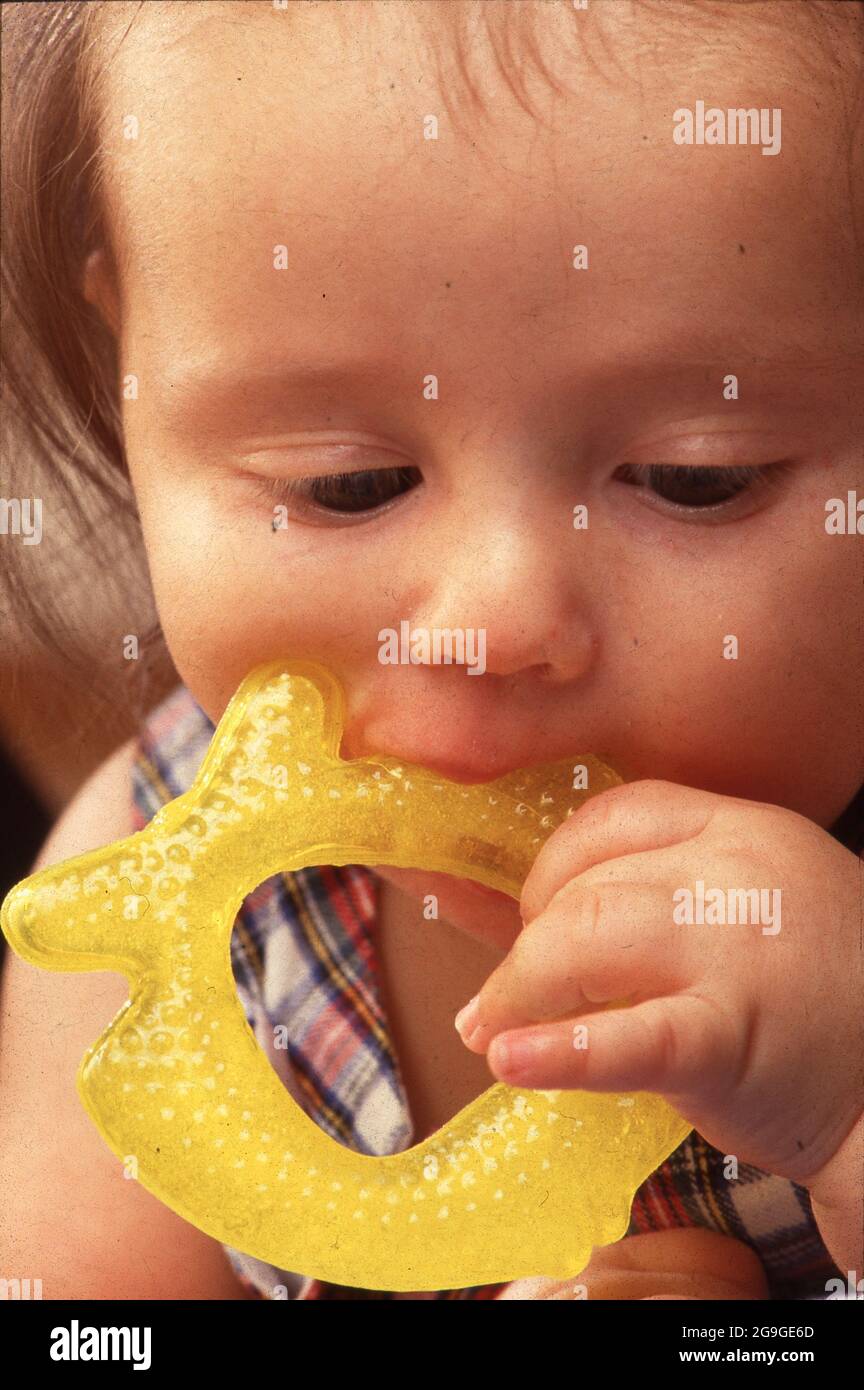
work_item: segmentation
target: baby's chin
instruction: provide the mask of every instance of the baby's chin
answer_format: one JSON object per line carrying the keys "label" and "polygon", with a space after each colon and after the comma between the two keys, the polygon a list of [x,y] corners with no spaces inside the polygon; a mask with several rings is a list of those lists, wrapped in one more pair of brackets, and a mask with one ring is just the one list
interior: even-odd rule
{"label": "baby's chin", "polygon": [[437,919],[449,923],[457,929],[497,950],[507,953],[523,928],[518,902],[508,895],[470,880],[436,872],[376,866],[375,872],[416,903],[418,923],[424,924],[433,919],[423,915],[429,896],[434,894]]}

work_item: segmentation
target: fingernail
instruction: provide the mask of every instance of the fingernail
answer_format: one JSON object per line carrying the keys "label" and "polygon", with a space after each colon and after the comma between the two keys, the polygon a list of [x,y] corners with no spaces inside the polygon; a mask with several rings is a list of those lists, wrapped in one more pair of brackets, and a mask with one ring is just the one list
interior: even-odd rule
{"label": "fingernail", "polygon": [[479,1011],[479,994],[476,994],[456,1015],[454,1021],[455,1028],[463,1039],[470,1036],[478,1021]]}

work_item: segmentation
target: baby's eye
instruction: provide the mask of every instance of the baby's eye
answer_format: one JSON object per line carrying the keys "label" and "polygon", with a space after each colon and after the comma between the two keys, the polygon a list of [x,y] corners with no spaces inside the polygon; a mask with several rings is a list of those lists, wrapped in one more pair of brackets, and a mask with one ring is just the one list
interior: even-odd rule
{"label": "baby's eye", "polygon": [[337,473],[299,479],[261,478],[262,488],[269,499],[282,502],[302,513],[321,512],[339,515],[354,515],[375,510],[415,487],[423,479],[419,469],[412,466],[399,466],[394,468]]}
{"label": "baby's eye", "polygon": [[615,473],[615,479],[646,489],[664,501],[678,508],[692,510],[719,508],[746,493],[751,493],[766,487],[776,479],[784,464],[779,463],[757,467],[749,466],[721,467],[623,464]]}

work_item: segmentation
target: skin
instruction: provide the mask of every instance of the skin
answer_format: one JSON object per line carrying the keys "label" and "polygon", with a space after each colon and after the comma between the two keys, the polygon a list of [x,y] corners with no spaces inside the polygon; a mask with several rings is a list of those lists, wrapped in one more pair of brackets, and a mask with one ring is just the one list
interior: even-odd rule
{"label": "skin", "polygon": [[[855,860],[825,833],[859,788],[863,759],[860,557],[855,537],[825,534],[825,503],[861,483],[861,279],[848,208],[841,80],[830,75],[803,14],[777,26],[768,7],[714,7],[713,21],[687,7],[631,6],[547,7],[535,26],[543,56],[570,94],[530,78],[534,116],[521,108],[479,38],[469,61],[487,110],[468,109],[452,58],[442,92],[424,53],[427,6],[339,6],[145,7],[112,61],[104,108],[112,225],[125,262],[119,285],[95,254],[84,287],[118,335],[122,373],[137,374],[139,398],[122,406],[126,444],[162,626],[181,678],[214,721],[252,665],[288,654],[328,663],[349,691],[344,757],[385,752],[467,782],[592,750],[636,784],[594,825],[593,888],[625,879],[653,885],[637,908],[612,894],[609,921],[656,944],[656,972],[640,982],[655,1006],[653,1047],[679,1001],[713,973],[733,1030],[769,1004],[775,1021],[737,1112],[725,1086],[655,1070],[652,1083],[691,1107],[707,1137],[809,1177],[824,1167],[856,1119],[847,1036],[817,1057],[783,1041],[829,1004],[841,1022],[855,1017]],[[543,1017],[526,1003],[518,904],[439,874],[381,870],[388,892],[381,934],[424,931],[422,897],[438,893],[441,952],[421,972],[431,996],[448,976],[447,944],[463,939],[463,1000],[492,974],[463,1092],[510,1076],[490,1037]],[[796,901],[784,936],[695,942],[670,927],[672,889],[695,880],[751,885],[757,843],[760,872]],[[268,480],[416,466],[424,482],[382,510],[344,521],[261,492]],[[784,459],[785,472],[718,511],[680,508],[621,478],[621,466],[765,467]],[[702,93],[716,105],[783,108],[783,151],[675,145],[670,112]],[[378,633],[405,618],[415,627],[485,627],[487,672],[474,678],[459,666],[381,666]],[[528,882],[543,905],[584,871],[585,837],[568,822],[547,843]],[[751,1132],[778,1081],[805,1114],[813,1090],[828,1121],[825,1139],[811,1134]],[[549,945],[527,972],[571,1020],[586,1003]],[[712,1032],[694,1008],[679,1024],[712,1079],[735,1051],[727,1031]],[[428,1022],[422,1047],[454,1057],[448,1017]],[[404,951],[390,988],[410,998],[422,975]],[[574,920],[558,895],[555,943],[566,942]],[[820,74],[818,108],[800,71],[812,61]],[[573,1049],[547,1086],[573,1084]],[[116,137],[129,112],[141,122],[137,141]],[[826,896],[830,899],[832,952],[822,950]],[[272,373],[269,390],[243,384],[254,370]],[[572,269],[576,244],[589,246],[589,270]],[[438,141],[421,138],[427,113],[440,120]],[[301,364],[331,371],[329,380],[300,379]],[[290,504],[287,527],[271,529],[278,501]],[[607,969],[599,998],[614,998],[619,979]],[[572,528],[574,505],[588,506],[588,530]],[[723,399],[726,374],[739,377],[739,399]],[[439,377],[438,400],[423,398],[427,375]],[[276,245],[287,246],[288,270],[273,269]],[[738,659],[723,658],[728,634],[738,637]]]}

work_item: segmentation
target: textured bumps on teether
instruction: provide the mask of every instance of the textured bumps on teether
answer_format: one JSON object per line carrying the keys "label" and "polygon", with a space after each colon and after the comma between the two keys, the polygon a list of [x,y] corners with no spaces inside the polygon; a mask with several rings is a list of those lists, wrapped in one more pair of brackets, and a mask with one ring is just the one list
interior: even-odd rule
{"label": "textured bumps on teether", "polygon": [[[298,1106],[265,1057],[244,1015],[231,969],[230,937],[238,909],[247,895],[269,876],[314,865],[381,864],[456,874],[519,897],[523,880],[546,837],[587,798],[621,780],[592,756],[517,772],[486,784],[456,784],[388,757],[341,760],[344,692],[329,670],[309,663],[277,663],[253,670],[233,696],[191,789],[163,807],[144,830],[114,844],[38,872],[16,886],[4,901],[0,921],[13,950],[36,966],[59,971],[119,970],[129,981],[130,999],[83,1059],[76,1084],[86,1109],[115,1155],[137,1159],[137,1179],[163,1202],[210,1236],[275,1266],[338,1283],[380,1290],[427,1290],[507,1281],[536,1273],[564,1279],[582,1271],[594,1247],[624,1235],[634,1192],[692,1128],[658,1096],[520,1090],[496,1083],[429,1138],[398,1155],[361,1155],[326,1135]],[[586,765],[589,791],[573,791],[573,762]]]}

